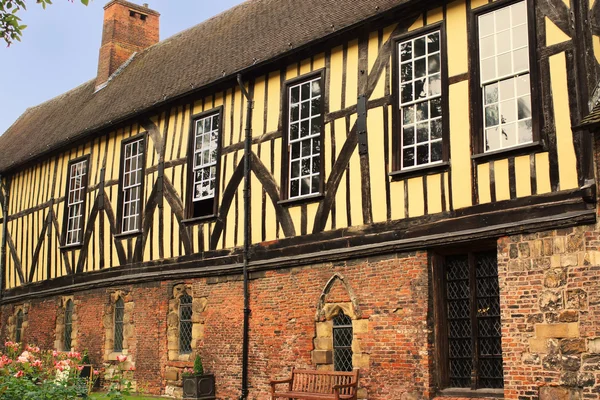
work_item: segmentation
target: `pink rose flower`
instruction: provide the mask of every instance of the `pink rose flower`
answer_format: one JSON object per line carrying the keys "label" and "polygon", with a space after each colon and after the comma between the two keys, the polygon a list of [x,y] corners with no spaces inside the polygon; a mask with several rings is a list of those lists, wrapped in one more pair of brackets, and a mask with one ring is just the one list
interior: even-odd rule
{"label": "pink rose flower", "polygon": [[122,362],[126,361],[127,360],[127,356],[125,355],[119,355],[115,358],[117,358],[117,361]]}

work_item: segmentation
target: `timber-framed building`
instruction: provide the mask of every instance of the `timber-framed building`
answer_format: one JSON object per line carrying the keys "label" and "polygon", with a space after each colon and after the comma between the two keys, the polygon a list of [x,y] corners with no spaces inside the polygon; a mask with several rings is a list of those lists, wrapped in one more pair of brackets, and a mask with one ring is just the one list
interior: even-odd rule
{"label": "timber-framed building", "polygon": [[600,75],[600,2],[592,0],[466,0],[444,1],[388,0],[251,0],[159,43],[159,14],[146,6],[112,0],[106,6],[97,77],[62,95],[28,110],[0,137],[1,211],[1,336],[49,348],[87,350],[94,364],[110,363],[123,353],[135,368],[134,381],[158,395],[181,396],[181,373],[200,353],[206,369],[215,374],[218,399],[269,399],[269,379],[287,376],[292,367],[332,370],[360,369],[359,399],[395,400],[480,397],[526,400],[600,399],[600,231],[597,225],[596,167],[600,151],[593,137],[600,124],[597,89]]}

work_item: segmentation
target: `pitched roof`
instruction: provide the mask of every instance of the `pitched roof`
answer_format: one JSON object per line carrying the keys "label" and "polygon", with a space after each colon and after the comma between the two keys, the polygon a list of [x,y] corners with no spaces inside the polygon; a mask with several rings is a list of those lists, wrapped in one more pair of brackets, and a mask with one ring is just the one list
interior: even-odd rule
{"label": "pitched roof", "polygon": [[202,23],[169,38],[135,55],[130,64],[103,89],[94,93],[95,78],[60,96],[27,110],[0,138],[0,172],[5,171],[47,152],[61,147],[82,136],[106,127],[151,107],[191,92],[251,67],[302,47],[408,2],[406,0],[249,0]]}

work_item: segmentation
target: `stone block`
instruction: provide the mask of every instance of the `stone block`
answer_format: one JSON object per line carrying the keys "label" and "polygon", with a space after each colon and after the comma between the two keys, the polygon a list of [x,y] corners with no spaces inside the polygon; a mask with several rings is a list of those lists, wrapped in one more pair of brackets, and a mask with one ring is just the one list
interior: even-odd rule
{"label": "stone block", "polygon": [[577,254],[566,254],[561,256],[561,266],[564,267],[574,267],[578,265],[578,258]]}
{"label": "stone block", "polygon": [[559,371],[561,367],[561,356],[557,354],[549,354],[544,357],[542,361],[542,366],[543,364],[544,369],[552,371]]}
{"label": "stone block", "polygon": [[535,324],[535,333],[537,338],[572,338],[579,337],[579,327],[577,323],[560,323],[556,324]]}
{"label": "stone block", "polygon": [[556,268],[547,272],[544,277],[544,286],[548,288],[557,288],[566,284],[566,280],[567,276],[566,269],[560,269]]}
{"label": "stone block", "polygon": [[585,372],[583,373],[579,373],[577,377],[577,386],[581,387],[594,386],[595,384],[595,376],[593,373]]}
{"label": "stone block", "polygon": [[581,289],[566,290],[566,304],[567,308],[571,309],[582,310],[587,309],[587,292]]}
{"label": "stone block", "polygon": [[587,354],[582,356],[582,367],[583,371],[600,371],[600,355],[591,355],[593,354],[587,355]]}
{"label": "stone block", "polygon": [[588,339],[588,351],[589,353],[600,354],[600,338],[595,338],[591,339]]}
{"label": "stone block", "polygon": [[566,246],[566,241],[564,237],[556,237],[554,238],[553,247],[553,253],[556,254],[561,254],[565,252]]}
{"label": "stone block", "polygon": [[520,257],[523,258],[529,258],[530,256],[530,248],[529,243],[525,242],[521,243],[519,243],[519,249]]}
{"label": "stone block", "polygon": [[366,388],[359,388],[357,391],[357,398],[361,400],[366,399],[368,399],[368,392]]}
{"label": "stone block", "polygon": [[546,339],[534,338],[530,338],[529,340],[530,352],[534,353],[538,353],[545,354],[549,352],[548,349],[548,342]]}
{"label": "stone block", "polygon": [[564,339],[560,341],[560,350],[562,354],[580,354],[586,352],[586,344],[585,339]]}
{"label": "stone block", "polygon": [[581,393],[579,389],[564,387],[541,386],[539,390],[539,400],[581,400]]}
{"label": "stone block", "polygon": [[567,310],[560,312],[558,316],[558,321],[561,322],[577,322],[579,319],[579,315],[578,311],[570,310]]}
{"label": "stone block", "polygon": [[370,365],[370,359],[369,355],[365,354],[353,354],[352,359],[353,367],[356,368],[364,369],[368,369]]}
{"label": "stone block", "polygon": [[541,293],[539,298],[540,310],[545,312],[548,311],[555,311],[563,308],[563,296],[561,291],[556,292],[554,291],[545,291]]}
{"label": "stone block", "polygon": [[354,334],[363,333],[367,333],[368,331],[368,320],[366,319],[362,319],[360,320],[353,320],[352,322],[353,328],[353,332]]}
{"label": "stone block", "polygon": [[332,364],[333,362],[333,354],[331,350],[313,350],[312,353],[312,360],[313,364]]}
{"label": "stone block", "polygon": [[171,381],[175,381],[179,380],[179,374],[177,369],[173,368],[167,368],[165,372],[165,379]]}
{"label": "stone block", "polygon": [[570,371],[579,371],[581,364],[581,357],[578,355],[563,355],[561,358],[561,365],[563,370]]}
{"label": "stone block", "polygon": [[318,337],[332,337],[332,332],[333,324],[330,320],[325,322],[320,322],[316,323],[316,333]]}
{"label": "stone block", "polygon": [[518,257],[518,248],[516,244],[510,244],[509,253],[509,257],[512,259],[517,259]]}
{"label": "stone block", "polygon": [[333,348],[333,343],[331,339],[332,338],[316,338],[315,337],[314,342],[315,349],[320,350],[332,350]]}

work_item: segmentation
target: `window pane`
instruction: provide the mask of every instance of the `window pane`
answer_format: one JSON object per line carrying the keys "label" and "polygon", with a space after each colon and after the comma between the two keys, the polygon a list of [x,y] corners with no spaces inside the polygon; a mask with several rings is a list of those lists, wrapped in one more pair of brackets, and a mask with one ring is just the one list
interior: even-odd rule
{"label": "window pane", "polygon": [[[294,88],[298,88],[300,95],[300,110],[297,115],[301,122],[295,122],[295,112],[291,113],[288,123],[289,163],[290,182],[288,194],[290,198],[317,193],[313,190],[318,190],[318,185],[313,184],[313,174],[320,174],[320,154],[321,148],[320,137],[323,127],[323,119],[321,113],[321,97],[320,79],[316,78],[308,82],[301,83],[291,88],[291,92],[295,92]],[[289,98],[290,103],[295,99]],[[317,176],[316,182],[320,181]]]}

